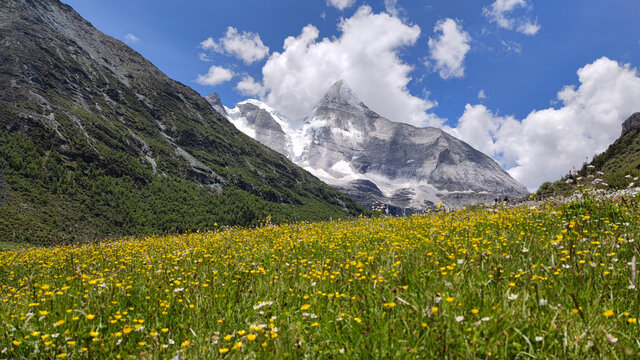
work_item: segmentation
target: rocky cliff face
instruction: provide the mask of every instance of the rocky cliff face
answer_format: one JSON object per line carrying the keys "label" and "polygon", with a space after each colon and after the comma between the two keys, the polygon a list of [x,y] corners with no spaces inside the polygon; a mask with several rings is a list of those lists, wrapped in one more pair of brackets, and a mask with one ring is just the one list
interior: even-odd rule
{"label": "rocky cliff face", "polygon": [[622,127],[621,137],[628,133],[636,128],[640,127],[640,112],[638,112],[633,114],[623,122]]}
{"label": "rocky cliff face", "polygon": [[[201,228],[215,222],[248,224],[278,213],[292,219],[315,219],[359,213],[362,208],[293,164],[284,157],[244,135],[218,113],[226,114],[218,99],[210,98],[217,106],[217,112],[195,91],[169,78],[139,54],[121,42],[102,34],[69,7],[56,0],[3,0],[0,4],[0,149],[0,173],[13,177],[5,184],[15,184],[2,194],[12,200],[0,206],[0,218],[15,219],[7,222],[0,220],[0,233],[10,233],[4,226],[50,223],[42,227],[77,233],[81,227],[97,237],[104,235],[103,229],[110,229],[109,234],[130,234],[129,230],[155,232]],[[42,180],[42,188],[25,188],[15,185],[34,175],[25,167],[27,155],[41,172],[57,181]],[[101,210],[93,207],[97,185],[119,196]],[[181,214],[178,209],[184,204],[167,201],[179,187],[183,193],[183,202],[192,201],[198,215]],[[83,220],[73,220],[74,228],[50,219],[59,215],[66,220],[69,207]],[[151,203],[150,193],[154,193],[166,208],[158,209]],[[16,149],[27,144],[37,150],[30,154],[20,154]],[[26,217],[17,207],[22,203],[35,211]],[[59,195],[69,204],[56,207]],[[234,213],[238,208],[244,215],[222,218]],[[71,188],[56,184],[70,179]],[[254,123],[265,127],[258,113]],[[33,197],[45,199],[35,204]]]}
{"label": "rocky cliff face", "polygon": [[[402,212],[419,210],[442,202],[451,207],[456,207],[479,202],[491,202],[497,198],[518,198],[527,194],[527,190],[510,176],[493,160],[462,141],[434,127],[419,128],[403,123],[396,123],[380,116],[368,108],[342,80],[331,87],[298,128],[281,126],[273,131],[261,128],[254,122],[245,119],[239,128],[265,144],[278,144],[279,151],[324,181],[340,189],[361,203],[371,206],[382,203]],[[242,106],[236,106],[232,122],[245,118]],[[283,152],[281,142],[283,137],[290,140]],[[279,123],[292,124],[280,118]]]}
{"label": "rocky cliff face", "polygon": [[261,103],[249,100],[238,104],[227,112],[227,116],[238,129],[243,129],[248,135],[274,150],[286,156],[290,155],[289,139],[282,127],[287,125],[280,120],[276,112]]}
{"label": "rocky cliff face", "polygon": [[216,93],[214,93],[209,95],[205,98],[207,101],[213,108],[215,110],[221,115],[225,117],[229,116],[228,115],[224,106],[221,101],[220,96]]}

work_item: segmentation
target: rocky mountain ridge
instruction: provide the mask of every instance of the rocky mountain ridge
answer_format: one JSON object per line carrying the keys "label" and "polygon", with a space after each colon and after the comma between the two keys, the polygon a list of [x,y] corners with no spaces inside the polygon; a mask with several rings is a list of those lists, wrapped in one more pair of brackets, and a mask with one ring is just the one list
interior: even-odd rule
{"label": "rocky mountain ridge", "polygon": [[419,128],[403,123],[394,122],[382,117],[367,107],[344,81],[337,81],[327,92],[307,117],[299,121],[290,121],[265,104],[257,100],[248,100],[240,103],[232,109],[225,108],[229,121],[242,131],[286,156],[322,180],[341,190],[359,202],[370,207],[381,205],[387,206],[397,213],[413,212],[442,203],[453,208],[479,202],[489,202],[506,197],[517,198],[527,194],[526,189],[511,177],[494,161],[465,143],[439,129],[431,127]]}
{"label": "rocky mountain ridge", "polygon": [[640,127],[640,112],[637,112],[633,114],[623,122],[622,126],[621,137],[633,130],[639,127]]}
{"label": "rocky mountain ridge", "polygon": [[283,156],[241,133],[192,89],[168,77],[127,45],[100,32],[69,7],[57,0],[3,0],[0,5],[0,98],[0,234],[6,235],[4,240],[53,243],[119,236],[205,229],[220,225],[256,225],[270,216],[272,221],[318,220],[361,214],[365,209],[296,166]]}

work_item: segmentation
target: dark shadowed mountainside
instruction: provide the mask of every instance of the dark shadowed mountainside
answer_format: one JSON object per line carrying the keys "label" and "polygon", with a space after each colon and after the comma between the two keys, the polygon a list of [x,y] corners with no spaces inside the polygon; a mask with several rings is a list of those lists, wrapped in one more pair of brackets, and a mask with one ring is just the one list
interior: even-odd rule
{"label": "dark shadowed mountainside", "polygon": [[220,225],[254,225],[270,216],[273,221],[317,220],[362,214],[364,209],[278,154],[238,131],[193,90],[169,78],[139,54],[121,42],[101,33],[69,7],[56,0],[3,0],[0,5],[0,233],[6,241],[57,243],[126,235],[173,232],[210,228]]}

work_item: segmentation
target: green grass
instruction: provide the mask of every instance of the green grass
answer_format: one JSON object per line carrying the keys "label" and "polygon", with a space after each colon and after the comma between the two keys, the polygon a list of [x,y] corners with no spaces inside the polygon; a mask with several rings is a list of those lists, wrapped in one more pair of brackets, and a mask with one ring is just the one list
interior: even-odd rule
{"label": "green grass", "polygon": [[0,241],[0,251],[20,250],[26,247],[25,244],[17,243],[14,242]]}
{"label": "green grass", "polygon": [[75,358],[221,358],[432,358],[469,359],[502,358],[586,359],[636,358],[640,355],[639,336],[640,303],[630,264],[638,255],[640,205],[638,196],[609,199],[586,196],[579,202],[441,212],[406,218],[384,218],[298,224],[135,239],[0,253],[0,351],[0,358],[54,358],[62,354]]}
{"label": "green grass", "polygon": [[563,195],[568,195],[576,190],[578,184],[589,184],[594,180],[598,178],[602,180],[608,185],[604,186],[609,189],[624,189],[630,186],[633,187],[639,185],[638,176],[640,176],[640,128],[636,128],[618,139],[604,152],[595,156],[590,163],[584,163],[581,169],[577,171],[575,175],[567,174],[560,180],[553,182],[544,182],[536,192],[538,196]]}
{"label": "green grass", "polygon": [[[35,245],[47,245],[77,243],[119,236],[177,233],[214,228],[225,225],[257,226],[269,217],[273,223],[291,222],[303,220],[314,221],[353,216],[368,211],[315,179],[312,184],[291,185],[282,193],[270,186],[275,180],[255,180],[261,187],[244,190],[231,186],[222,187],[221,192],[175,175],[160,176],[125,155],[120,155],[121,161],[109,161],[111,167],[125,169],[116,170],[98,163],[85,162],[81,159],[72,159],[55,151],[48,151],[42,144],[26,139],[17,133],[9,134],[0,129],[0,240]],[[285,184],[297,175],[293,174],[290,178],[282,178],[277,184]],[[271,199],[264,194],[275,194]],[[287,193],[290,200],[283,199]]]}

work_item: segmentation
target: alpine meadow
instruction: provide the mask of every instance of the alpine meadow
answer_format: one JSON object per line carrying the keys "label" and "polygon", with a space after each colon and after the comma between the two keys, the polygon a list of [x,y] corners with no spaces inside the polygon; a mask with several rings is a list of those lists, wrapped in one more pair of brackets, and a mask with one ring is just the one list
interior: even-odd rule
{"label": "alpine meadow", "polygon": [[367,358],[630,358],[638,355],[638,302],[636,273],[640,212],[639,196],[595,197],[589,194],[571,202],[530,202],[526,206],[479,208],[440,212],[406,218],[364,218],[355,220],[273,226],[268,224],[256,229],[234,229],[161,237],[133,238],[92,244],[46,248],[24,248],[0,253],[2,293],[2,355],[14,358],[28,357],[45,358],[81,357],[96,358]]}
{"label": "alpine meadow", "polygon": [[631,0],[542,2],[538,0],[447,0],[167,1],[1,0],[0,5],[0,359],[640,359],[640,77],[639,4]]}

